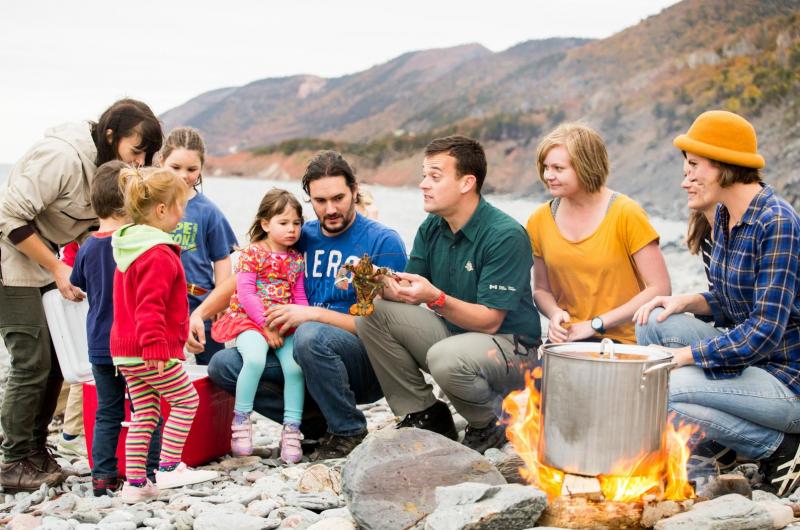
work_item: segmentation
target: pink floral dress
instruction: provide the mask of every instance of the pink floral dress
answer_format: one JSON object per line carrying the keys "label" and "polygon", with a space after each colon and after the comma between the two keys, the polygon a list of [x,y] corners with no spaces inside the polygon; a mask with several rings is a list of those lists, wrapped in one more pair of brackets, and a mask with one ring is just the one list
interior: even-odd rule
{"label": "pink floral dress", "polygon": [[[303,286],[304,262],[302,255],[292,248],[286,253],[274,252],[255,242],[241,252],[235,271],[239,275],[251,273],[255,275],[254,292],[238,292],[241,283],[237,280],[237,289],[231,297],[230,306],[223,316],[213,324],[211,332],[212,338],[218,342],[225,342],[234,339],[244,331],[255,330],[266,336],[263,329],[263,311],[277,304],[297,303],[304,305],[308,304]],[[258,296],[262,315],[256,315],[260,323],[251,318],[245,310],[244,298]]]}

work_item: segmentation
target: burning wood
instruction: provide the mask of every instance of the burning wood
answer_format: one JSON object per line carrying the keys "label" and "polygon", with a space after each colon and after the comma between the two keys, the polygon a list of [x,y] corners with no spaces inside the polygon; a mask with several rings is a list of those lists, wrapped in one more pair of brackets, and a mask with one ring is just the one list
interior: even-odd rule
{"label": "burning wood", "polygon": [[595,477],[591,477],[571,474],[565,474],[561,492],[561,496],[584,497],[593,500],[604,500],[604,498],[599,480]]}
{"label": "burning wood", "polygon": [[553,499],[537,522],[541,526],[551,526],[574,529],[613,530],[640,530],[644,528],[641,524],[643,506],[641,502],[632,503],[626,502],[598,501],[582,497],[572,497],[566,496]]}

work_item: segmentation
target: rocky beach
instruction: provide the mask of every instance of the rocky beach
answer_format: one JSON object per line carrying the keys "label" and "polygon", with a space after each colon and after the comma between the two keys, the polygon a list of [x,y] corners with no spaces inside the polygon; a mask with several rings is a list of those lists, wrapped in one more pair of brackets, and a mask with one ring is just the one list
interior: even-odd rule
{"label": "rocky beach", "polygon": [[[520,529],[532,527],[548,503],[545,495],[532,487],[520,486],[519,463],[510,444],[503,450],[490,450],[485,457],[427,431],[392,429],[395,419],[384,400],[362,407],[373,433],[351,459],[285,466],[278,458],[279,425],[258,415],[254,425],[256,455],[242,458],[225,457],[202,467],[218,471],[220,476],[212,482],[161,492],[158,500],[129,507],[113,496],[93,497],[88,459],[57,455],[59,462],[69,475],[60,487],[44,487],[34,493],[0,494],[0,525],[13,529],[122,529],[147,528],[155,530],[258,528],[292,528],[318,530],[340,530],[360,528],[473,529]],[[273,186],[282,186],[300,195],[298,183],[240,179],[207,179],[204,190],[228,215],[241,241],[260,195]],[[654,220],[676,292],[701,291],[705,282],[699,257],[689,255],[682,242],[683,222]],[[409,248],[415,231],[425,212],[407,205],[420,200],[416,189],[372,187],[384,223],[397,228]],[[756,491],[752,501],[708,501],[721,506],[705,518],[760,516],[766,522],[759,501],[787,504],[800,502],[800,494],[780,501],[769,493]],[[523,223],[540,199],[499,196],[489,199]],[[10,365],[7,352],[0,345],[0,393],[4,387]],[[394,461],[383,462],[382,444],[395,444],[406,449],[394,451]],[[51,426],[50,441],[55,448],[61,425],[58,419]],[[759,482],[752,466],[741,468],[751,482]],[[456,424],[462,434],[467,423],[456,414]],[[701,526],[661,526],[656,528],[697,528]],[[736,526],[736,528],[773,528],[773,526]],[[460,484],[471,480],[480,484]]]}

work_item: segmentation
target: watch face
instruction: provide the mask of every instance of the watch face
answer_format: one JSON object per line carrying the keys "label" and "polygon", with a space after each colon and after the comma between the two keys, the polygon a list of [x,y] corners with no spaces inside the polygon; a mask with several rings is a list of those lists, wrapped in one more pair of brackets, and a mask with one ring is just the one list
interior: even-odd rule
{"label": "watch face", "polygon": [[598,331],[602,329],[603,328],[603,324],[602,320],[598,317],[594,317],[591,322],[591,326],[594,330]]}

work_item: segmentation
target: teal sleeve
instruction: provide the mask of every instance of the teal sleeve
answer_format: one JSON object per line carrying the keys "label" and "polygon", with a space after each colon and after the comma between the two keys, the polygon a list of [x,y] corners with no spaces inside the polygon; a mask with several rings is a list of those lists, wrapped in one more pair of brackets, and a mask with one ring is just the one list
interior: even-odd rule
{"label": "teal sleeve", "polygon": [[482,252],[484,257],[477,288],[477,303],[491,308],[505,310],[512,310],[517,308],[523,294],[529,291],[532,264],[532,254],[530,240],[520,226],[520,230],[507,231],[502,237],[489,238],[488,243]]}
{"label": "teal sleeve", "polygon": [[429,280],[431,275],[427,251],[427,243],[423,234],[424,224],[417,232],[405,271],[405,272],[422,276]]}

